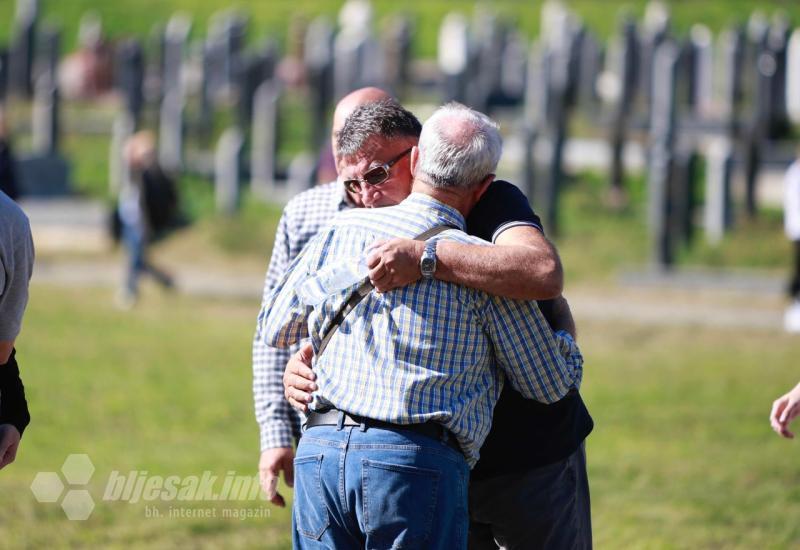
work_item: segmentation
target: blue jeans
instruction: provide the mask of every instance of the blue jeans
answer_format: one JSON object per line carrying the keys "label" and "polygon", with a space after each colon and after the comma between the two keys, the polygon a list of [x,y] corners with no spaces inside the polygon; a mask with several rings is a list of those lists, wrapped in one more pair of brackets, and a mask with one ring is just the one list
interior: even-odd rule
{"label": "blue jeans", "polygon": [[467,495],[469,470],[463,455],[443,442],[411,431],[353,427],[319,426],[306,429],[299,443],[294,463],[295,473],[293,516],[293,545],[299,549],[371,549],[408,548],[453,550],[467,547],[468,526]]}

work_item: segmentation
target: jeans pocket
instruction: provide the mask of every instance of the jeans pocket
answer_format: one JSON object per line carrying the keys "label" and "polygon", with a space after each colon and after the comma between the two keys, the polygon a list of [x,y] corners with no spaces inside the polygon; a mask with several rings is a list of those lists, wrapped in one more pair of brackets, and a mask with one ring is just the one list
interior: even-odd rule
{"label": "jeans pocket", "polygon": [[440,472],[432,469],[378,462],[364,459],[362,463],[362,491],[364,523],[367,535],[378,547],[397,548],[419,547],[430,538],[437,505]]}
{"label": "jeans pocket", "polygon": [[297,531],[304,536],[314,539],[319,540],[329,524],[328,510],[324,500],[322,489],[321,470],[323,455],[298,457],[294,461],[295,481],[293,511],[294,521]]}

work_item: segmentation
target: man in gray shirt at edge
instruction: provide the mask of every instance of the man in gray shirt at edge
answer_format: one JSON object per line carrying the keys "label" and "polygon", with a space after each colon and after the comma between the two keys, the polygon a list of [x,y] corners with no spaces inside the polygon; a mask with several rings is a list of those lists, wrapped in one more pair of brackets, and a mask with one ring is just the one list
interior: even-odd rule
{"label": "man in gray shirt at edge", "polygon": [[14,344],[21,328],[23,315],[28,299],[28,285],[32,273],[34,258],[34,248],[28,219],[19,207],[4,193],[0,192],[0,284],[0,470],[14,461],[22,434],[30,419],[15,357]]}

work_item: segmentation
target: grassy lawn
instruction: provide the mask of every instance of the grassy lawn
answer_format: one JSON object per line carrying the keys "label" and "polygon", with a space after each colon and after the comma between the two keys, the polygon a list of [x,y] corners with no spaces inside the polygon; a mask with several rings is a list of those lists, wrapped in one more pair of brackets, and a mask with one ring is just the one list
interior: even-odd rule
{"label": "grassy lawn", "polygon": [[[5,547],[99,545],[115,547],[289,547],[289,514],[266,503],[155,502],[164,515],[172,508],[216,508],[219,514],[228,507],[269,510],[270,517],[259,519],[216,519],[146,518],[145,503],[103,502],[102,497],[110,471],[146,470],[151,475],[200,476],[205,469],[222,478],[232,469],[242,476],[256,472],[257,432],[251,409],[249,346],[257,305],[196,300],[147,292],[142,307],[128,314],[113,310],[109,293],[35,286],[20,347],[22,367],[34,418],[16,463],[0,473],[0,539]],[[797,466],[795,442],[781,440],[770,431],[766,418],[771,401],[797,380],[799,374],[789,368],[800,351],[800,342],[784,335],[708,329],[657,328],[580,322],[582,346],[586,358],[585,397],[597,424],[588,444],[596,542],[599,548],[786,547],[800,545],[800,471]],[[28,488],[37,471],[56,471],[69,453],[88,453],[97,469],[88,488],[97,505],[86,522],[67,522],[57,504],[37,504]]]}

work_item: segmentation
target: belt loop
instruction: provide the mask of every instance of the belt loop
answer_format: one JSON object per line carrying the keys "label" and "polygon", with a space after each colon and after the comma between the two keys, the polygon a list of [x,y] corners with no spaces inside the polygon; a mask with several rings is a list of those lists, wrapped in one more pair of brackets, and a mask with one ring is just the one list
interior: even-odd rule
{"label": "belt loop", "polygon": [[360,430],[361,432],[365,432],[367,428],[365,422],[362,421],[360,424]]}
{"label": "belt loop", "polygon": [[341,431],[343,429],[344,425],[345,417],[345,413],[342,411],[338,411],[337,428],[337,430]]}
{"label": "belt loop", "polygon": [[449,436],[449,430],[443,428],[441,431],[440,438],[441,442],[446,445],[448,444]]}

